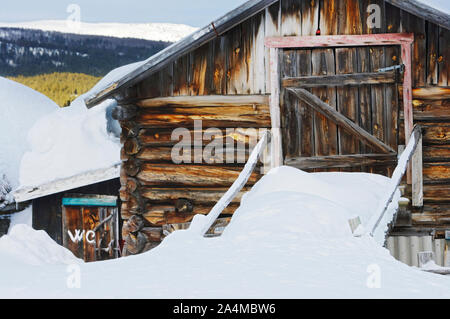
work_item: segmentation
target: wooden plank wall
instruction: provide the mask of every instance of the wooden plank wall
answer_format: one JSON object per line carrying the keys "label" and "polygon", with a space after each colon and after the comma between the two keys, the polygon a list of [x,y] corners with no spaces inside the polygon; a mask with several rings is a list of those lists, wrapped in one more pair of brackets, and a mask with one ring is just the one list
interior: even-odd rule
{"label": "wooden plank wall", "polygon": [[37,230],[45,230],[54,241],[61,245],[63,244],[62,223],[62,198],[67,194],[83,194],[87,195],[91,194],[100,195],[108,195],[117,196],[120,185],[119,179],[117,178],[112,180],[99,183],[61,193],[59,193],[33,200],[32,205],[33,205],[32,222],[33,228]]}
{"label": "wooden plank wall", "polygon": [[[380,0],[281,0],[262,12],[250,18],[217,38],[181,57],[161,71],[149,77],[124,93],[124,99],[120,104],[135,104],[142,99],[170,96],[269,94],[270,90],[269,71],[269,52],[263,43],[265,36],[298,35],[314,35],[319,29],[321,35],[338,34],[350,34],[414,32],[416,39],[413,52],[413,67],[414,87],[430,92],[429,86],[447,87],[450,69],[449,31],[414,16]],[[193,117],[184,117],[188,122],[177,122],[167,125],[162,107],[158,116],[150,113],[121,123],[124,129],[123,142],[134,139],[131,145],[139,144],[139,151],[134,154],[123,153],[124,168],[122,174],[123,218],[128,219],[135,213],[145,214],[148,227],[175,221],[182,222],[190,220],[192,213],[181,217],[174,212],[174,200],[179,194],[169,195],[167,180],[179,170],[185,170],[188,175],[196,170],[189,171],[187,165],[182,168],[168,166],[167,162],[171,127],[188,124]],[[373,88],[367,86],[345,89],[311,89],[326,101],[395,148],[404,143],[402,119],[396,103],[401,95],[390,85],[379,85]],[[299,103],[282,94],[283,129],[285,137],[284,154],[298,154],[310,156],[367,152],[368,148],[339,130],[334,124],[302,105],[297,108],[286,109],[287,103]],[[433,175],[433,183],[425,182],[425,207],[431,206],[430,198],[439,198],[439,214],[450,217],[450,206],[440,205],[449,202],[448,193],[436,193],[437,185],[448,188],[449,172],[448,109],[449,95],[432,99],[414,97],[416,124],[427,116],[425,136],[433,135],[433,142],[424,137],[424,173],[428,182]],[[398,47],[372,48],[351,48],[316,50],[303,50],[295,54],[289,49],[282,54],[285,64],[283,71],[285,75],[313,75],[369,71],[384,66],[394,65],[401,62]],[[231,179],[224,178],[224,185],[210,185],[208,189],[214,192],[216,197],[225,190],[241,166],[231,169],[227,167],[214,167],[207,172],[202,164],[198,169],[209,176],[222,172]],[[369,29],[366,22],[369,15],[366,7],[371,4],[380,5],[382,17],[380,28]],[[177,191],[190,196],[206,190],[179,184]],[[365,170],[388,175],[393,171],[390,166]],[[212,203],[201,205],[196,202],[196,207],[203,207],[199,211],[207,212]],[[236,127],[236,123],[223,122],[221,127]],[[370,108],[380,101],[384,108]],[[156,196],[152,189],[164,189]],[[291,130],[298,131],[299,135],[288,135]],[[211,125],[221,125],[216,120]]]}

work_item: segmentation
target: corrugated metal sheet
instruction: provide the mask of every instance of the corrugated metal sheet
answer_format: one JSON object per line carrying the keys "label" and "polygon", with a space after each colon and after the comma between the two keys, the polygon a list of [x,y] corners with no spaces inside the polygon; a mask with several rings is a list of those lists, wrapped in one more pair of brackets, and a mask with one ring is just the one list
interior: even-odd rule
{"label": "corrugated metal sheet", "polygon": [[444,264],[445,246],[445,239],[433,239],[432,236],[390,236],[387,240],[387,248],[396,259],[408,265],[418,267],[418,262],[417,253],[423,251],[433,251],[436,264],[440,266],[450,266]]}

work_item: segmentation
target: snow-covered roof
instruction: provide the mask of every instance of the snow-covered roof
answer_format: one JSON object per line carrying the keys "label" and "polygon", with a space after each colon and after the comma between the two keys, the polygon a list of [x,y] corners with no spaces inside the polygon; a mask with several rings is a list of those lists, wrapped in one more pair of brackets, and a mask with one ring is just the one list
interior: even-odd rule
{"label": "snow-covered roof", "polygon": [[[120,126],[117,121],[112,119],[111,112],[116,103],[114,100],[106,100],[97,108],[89,110],[84,103],[84,96],[80,96],[68,108],[60,108],[40,119],[31,129],[28,135],[28,142],[31,149],[23,155],[20,167],[20,185],[14,192],[15,202],[21,202],[64,191],[120,177]],[[96,85],[103,85],[101,81]]]}
{"label": "snow-covered roof", "polygon": [[[159,71],[166,65],[174,61],[194,48],[201,46],[217,36],[222,34],[241,22],[256,14],[268,6],[279,0],[250,0],[239,7],[203,28],[195,32],[144,61],[135,64],[122,73],[116,73],[116,76],[109,76],[109,80],[102,85],[91,91],[86,96],[86,105],[90,108],[97,105],[106,99],[111,98],[118,94],[122,89],[130,87],[155,72]],[[388,2],[404,10],[450,30],[450,5],[448,0],[385,0]]]}
{"label": "snow-covered roof", "polygon": [[161,69],[168,63],[172,62],[195,47],[198,47],[232,28],[244,20],[249,18],[256,14],[265,8],[279,0],[250,0],[203,28],[195,32],[154,55],[148,59],[139,63],[128,69],[126,73],[118,75],[114,77],[110,77],[108,82],[104,85],[93,90],[86,96],[86,106],[92,107],[97,105],[106,99],[114,96],[121,89],[132,85],[138,82],[150,74],[156,72]]}
{"label": "snow-covered roof", "polygon": [[[52,112],[59,109],[58,105],[43,95],[35,91],[30,88],[13,81],[0,77],[0,197],[2,196],[2,189],[13,189],[19,186],[20,164],[23,155],[32,149],[27,142],[28,133],[35,123]],[[2,200],[0,199],[0,207]]]}
{"label": "snow-covered roof", "polygon": [[112,166],[95,170],[83,172],[73,176],[65,178],[61,178],[35,187],[34,186],[22,187],[14,192],[14,197],[17,202],[22,202],[66,191],[73,189],[106,181],[120,177],[120,164],[114,164]]}

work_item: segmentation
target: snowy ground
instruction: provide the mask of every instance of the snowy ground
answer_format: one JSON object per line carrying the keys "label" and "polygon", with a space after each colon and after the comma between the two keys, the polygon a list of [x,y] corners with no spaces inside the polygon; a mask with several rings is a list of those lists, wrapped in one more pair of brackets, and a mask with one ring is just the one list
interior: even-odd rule
{"label": "snowy ground", "polygon": [[[75,298],[316,298],[450,298],[450,278],[423,272],[400,263],[370,237],[353,238],[347,220],[357,214],[366,223],[386,187],[388,179],[382,176],[356,173],[327,173],[309,174],[292,168],[282,167],[265,176],[243,199],[242,203],[222,237],[211,239],[199,238],[196,231],[204,216],[197,216],[190,230],[174,232],[157,248],[145,254],[112,261],[85,264],[65,253],[42,232],[31,231],[25,226],[17,225],[9,235],[0,239],[0,297]],[[79,266],[81,288],[68,289],[67,280],[75,278]]]}

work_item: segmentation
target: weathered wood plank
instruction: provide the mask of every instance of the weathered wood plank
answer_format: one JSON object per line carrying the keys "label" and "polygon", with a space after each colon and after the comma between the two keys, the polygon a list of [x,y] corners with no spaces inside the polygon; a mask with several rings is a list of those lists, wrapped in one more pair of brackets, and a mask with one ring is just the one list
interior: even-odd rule
{"label": "weathered wood plank", "polygon": [[[285,89],[281,88],[280,106],[281,118],[281,125],[283,148],[283,154],[286,156],[294,155],[298,153],[300,144],[299,140],[301,136],[300,134],[300,124],[297,117],[297,112],[298,99],[287,93]],[[299,68],[297,56],[297,50],[283,50],[282,53],[280,76],[283,77],[296,76]]]}
{"label": "weathered wood plank", "polygon": [[285,165],[292,166],[301,169],[311,169],[334,168],[348,168],[366,166],[383,166],[396,164],[397,160],[397,154],[355,154],[353,155],[340,155],[316,157],[305,157],[287,158],[285,161]]}
{"label": "weathered wood plank", "polygon": [[[141,193],[144,198],[148,199],[152,202],[171,202],[175,201],[179,199],[187,199],[191,200],[195,204],[210,204],[214,205],[224,195],[228,188],[194,188],[190,187],[178,188],[149,187],[145,187],[141,189]],[[232,203],[239,204],[243,194],[249,190],[248,188],[244,188],[233,200]]]}
{"label": "weathered wood plank", "polygon": [[189,95],[189,60],[190,56],[188,54],[178,58],[173,64],[173,76],[174,80],[173,89],[173,94],[176,96],[184,96]]}
{"label": "weathered wood plank", "polygon": [[[280,2],[278,1],[265,9],[265,37],[272,36],[276,36],[280,35],[280,20],[281,22],[280,13],[281,15],[280,8]],[[265,71],[266,81],[265,79],[266,85],[266,93],[270,93],[271,89],[270,84],[270,47],[265,46],[265,67],[266,73]]]}
{"label": "weathered wood plank", "polygon": [[[372,85],[371,88],[371,99],[372,121],[372,134],[378,138],[381,141],[386,142],[386,134],[385,130],[386,126],[385,119],[386,121],[385,112],[385,93],[383,85]],[[370,63],[372,71],[385,67],[385,47],[369,47],[370,55]]]}
{"label": "weathered wood plank", "polygon": [[448,202],[441,202],[439,203],[435,203],[425,204],[423,208],[418,212],[414,212],[412,215],[412,219],[413,225],[420,226],[430,226],[434,228],[437,227],[444,228],[448,228],[448,223],[450,223],[450,206]]}
{"label": "weathered wood plank", "polygon": [[184,96],[162,97],[141,100],[136,103],[140,107],[156,108],[169,106],[174,107],[211,107],[215,106],[219,107],[230,106],[258,106],[269,105],[269,95],[208,95],[206,96]]}
{"label": "weathered wood plank", "polygon": [[353,134],[374,148],[383,152],[394,152],[389,146],[378,140],[372,135],[368,133],[352,121],[347,118],[335,110],[327,104],[323,102],[317,97],[303,89],[288,89],[313,108],[319,112],[320,112],[329,118],[352,134]]}
{"label": "weathered wood plank", "polygon": [[271,140],[271,162],[272,168],[281,166],[283,161],[282,137],[281,130],[281,123],[280,100],[280,75],[279,54],[279,50],[271,47],[270,52],[270,75],[271,84],[270,107],[270,113],[272,133]]}
{"label": "weathered wood plank", "polygon": [[[238,163],[235,148],[227,147],[226,146],[220,147],[215,147],[214,150],[206,151],[203,147],[196,152],[196,147],[188,147],[187,150],[180,148],[179,152],[175,152],[173,147],[152,147],[144,148],[136,157],[137,159],[145,162],[162,163],[172,163],[175,161],[178,165],[178,162],[185,163],[202,163],[224,165],[228,164],[235,165]],[[239,160],[239,164],[247,160],[249,156],[249,149],[247,145],[243,145],[246,149],[239,150],[241,158]],[[231,163],[225,162],[230,158],[235,160]]]}
{"label": "weathered wood plank", "polygon": [[[361,127],[368,132],[372,134],[373,132],[372,122],[371,101],[371,85],[363,85],[358,87],[358,91],[359,97],[358,101],[359,105],[358,113],[358,122]],[[363,73],[370,72],[370,53],[368,47],[360,47],[356,48],[357,54],[358,68],[358,72]],[[366,152],[370,152],[369,148],[364,144],[361,141],[359,147],[362,153]]]}
{"label": "weathered wood plank", "polygon": [[450,145],[424,145],[423,148],[423,158],[424,162],[441,162],[448,161],[450,158]]}
{"label": "weathered wood plank", "polygon": [[[182,146],[195,144],[193,139],[195,133],[202,137],[201,142],[202,145],[207,145],[212,142],[210,141],[213,134],[215,139],[221,139],[223,144],[234,144],[235,142],[246,143],[252,143],[256,144],[257,137],[262,133],[257,129],[251,127],[249,128],[226,128],[214,130],[207,129],[187,130],[184,132],[188,133],[186,139],[177,134],[173,134],[173,130],[165,128],[151,128],[141,129],[137,138],[142,146],[160,147],[165,146],[172,146],[176,144]],[[195,141],[200,143],[201,143],[197,140]]]}
{"label": "weathered wood plank", "polygon": [[439,70],[438,83],[439,86],[450,86],[450,44],[449,46],[450,40],[450,30],[442,28],[439,28],[439,45],[438,68]]}
{"label": "weathered wood plank", "polygon": [[[437,100],[450,99],[450,88],[446,87],[428,87],[424,88],[414,88],[412,91],[412,96],[414,99],[425,100]],[[403,87],[399,85],[399,94],[403,96]]]}
{"label": "weathered wood plank", "polygon": [[[320,113],[314,112],[313,126],[314,130],[313,134],[314,138],[314,155],[317,156],[334,155],[338,153],[338,137],[337,132],[338,130],[334,122],[329,120],[327,117]],[[336,73],[335,56],[333,49],[314,49],[311,54],[312,62],[312,67],[311,74],[315,76],[322,75],[332,75]],[[336,110],[337,103],[336,98],[336,89],[332,87],[328,87],[326,88],[315,88],[311,90],[311,93],[318,97],[320,100],[324,101]]]}
{"label": "weathered wood plank", "polygon": [[[355,87],[337,87],[337,108],[340,113],[355,123],[359,123],[358,108],[358,89]],[[336,74],[347,74],[357,72],[357,55],[356,48],[338,48],[335,50],[336,54]],[[359,153],[359,141],[351,134],[349,134],[340,128],[338,129],[339,139],[339,154],[350,154]]]}
{"label": "weathered wood plank", "polygon": [[[142,165],[140,173],[137,174],[137,178],[142,185],[153,186],[164,185],[177,186],[230,186],[236,179],[239,175],[241,168],[227,167],[222,167],[203,165],[188,165],[158,164],[146,163]],[[260,176],[258,173],[254,173],[250,178],[249,183],[252,184],[256,183]]]}
{"label": "weathered wood plank", "polygon": [[227,107],[223,107],[219,110],[216,106],[212,108],[203,108],[202,112],[198,108],[178,109],[172,109],[173,114],[161,114],[149,112],[142,112],[136,119],[137,123],[144,127],[158,127],[162,128],[173,127],[194,127],[194,120],[201,120],[203,127],[255,127],[266,128],[271,126],[271,120],[267,109],[253,109],[253,107],[245,107],[239,108]]}
{"label": "weathered wood plank", "polygon": [[440,162],[436,163],[424,163],[423,166],[423,174],[424,182],[427,183],[446,183],[446,184],[450,183],[450,162]]}
{"label": "weathered wood plank", "polygon": [[[338,13],[337,15],[338,9],[338,1],[332,0],[320,0],[320,19],[319,28],[321,36],[330,35],[334,35],[338,34]],[[304,45],[299,45],[296,47],[301,47]]]}
{"label": "weathered wood plank", "polygon": [[320,0],[314,0],[310,1],[300,1],[301,9],[301,35],[305,36],[309,36],[316,35],[316,33],[319,28],[319,6]]}
{"label": "weathered wood plank", "polygon": [[404,44],[409,44],[414,41],[413,34],[403,33],[400,34],[392,33],[390,34],[353,35],[335,35],[331,36],[325,35],[318,37],[314,36],[294,37],[266,37],[265,42],[267,47],[278,48],[291,48],[300,47],[304,48],[325,47],[338,47],[361,46],[379,46]]}
{"label": "weathered wood plank", "polygon": [[438,53],[439,45],[439,28],[436,24],[426,21],[427,27],[427,85],[437,85],[438,81],[438,57],[439,51]]}
{"label": "weathered wood plank", "polygon": [[423,140],[426,145],[434,144],[436,145],[441,144],[450,144],[450,123],[426,123],[422,125],[424,129]]}
{"label": "weathered wood plank", "polygon": [[411,14],[405,11],[401,11],[402,27],[402,32],[409,32],[414,33],[414,38],[412,54],[412,87],[423,87],[426,82],[426,43],[425,20],[421,18]]}
{"label": "weathered wood plank", "polygon": [[266,91],[265,84],[266,86],[266,74],[265,61],[265,48],[264,44],[265,34],[265,18],[266,14],[264,11],[253,17],[252,16],[253,32],[253,41],[251,49],[252,50],[251,55],[250,71],[252,72],[252,87],[251,92],[254,94],[264,94]]}
{"label": "weathered wood plank", "polygon": [[[415,121],[423,121],[446,122],[450,122],[450,99],[440,100],[424,100],[414,99],[412,105],[413,103],[413,115]],[[400,112],[400,118],[403,119],[403,112]]]}
{"label": "weathered wood plank", "polygon": [[[162,226],[168,224],[174,224],[191,222],[193,218],[196,214],[207,215],[213,206],[198,206],[194,207],[194,211],[191,213],[177,213],[173,206],[167,205],[157,206],[149,207],[143,215],[144,219],[153,226]],[[238,207],[237,205],[230,205],[223,211],[223,215],[232,215]]]}
{"label": "weathered wood plank", "polygon": [[372,84],[395,83],[397,80],[396,72],[393,71],[389,72],[380,72],[362,73],[342,74],[318,76],[289,77],[282,79],[282,87],[301,87],[308,88],[326,86],[346,86],[353,85],[355,86],[367,84]]}
{"label": "weathered wood plank", "polygon": [[302,18],[301,13],[301,2],[294,0],[281,0],[281,36],[294,36],[301,35]]}

